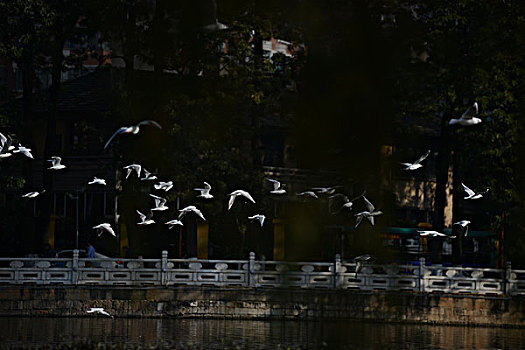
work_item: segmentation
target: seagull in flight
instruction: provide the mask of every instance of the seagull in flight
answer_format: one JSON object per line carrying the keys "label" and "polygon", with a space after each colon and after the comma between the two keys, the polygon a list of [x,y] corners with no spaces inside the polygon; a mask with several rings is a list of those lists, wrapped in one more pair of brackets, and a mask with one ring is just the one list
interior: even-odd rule
{"label": "seagull in flight", "polygon": [[343,204],[342,205],[336,212],[332,212],[332,214],[336,214],[340,212],[342,210],[346,208],[350,210],[351,210],[355,201],[356,200],[362,197],[366,194],[365,190],[362,194],[350,200],[346,195],[338,193],[330,196],[329,199],[329,206],[332,207],[334,199],[340,198]]}
{"label": "seagull in flight", "polygon": [[204,183],[204,188],[194,188],[195,191],[200,191],[200,193],[197,197],[208,199],[210,199],[214,197],[214,196],[210,194],[211,187],[209,183],[205,182]]}
{"label": "seagull in flight", "polygon": [[374,217],[383,214],[382,211],[376,210],[373,204],[363,195],[364,200],[368,210],[367,211],[363,211],[355,215],[357,217],[356,222],[355,228],[357,228],[361,222],[362,221],[363,217],[365,217],[369,220],[372,225],[374,225]]}
{"label": "seagull in flight", "polygon": [[194,206],[192,205],[191,205],[179,210],[180,214],[179,213],[178,219],[181,220],[187,213],[192,212],[196,214],[198,216],[203,220],[206,221],[201,211]]}
{"label": "seagull in flight", "polygon": [[87,183],[90,185],[97,184],[106,186],[104,185],[106,185],[106,181],[107,180],[98,178],[95,176],[93,180]]}
{"label": "seagull in flight", "polygon": [[468,230],[468,225],[472,222],[468,220],[462,220],[453,224],[454,225],[458,225],[462,227],[462,230],[464,230],[464,236],[467,236]]}
{"label": "seagull in flight", "polygon": [[127,169],[127,173],[125,178],[127,179],[130,175],[133,170],[137,173],[137,177],[140,178],[141,169],[142,169],[141,165],[137,164],[132,164],[122,168]]}
{"label": "seagull in flight", "polygon": [[241,190],[236,190],[229,194],[230,196],[230,198],[228,204],[228,210],[230,210],[233,205],[237,196],[242,196],[246,198],[253,203],[255,203],[255,201],[252,197],[247,191]]}
{"label": "seagull in flight", "polygon": [[439,231],[425,230],[418,231],[420,230],[417,231],[421,237],[428,237],[426,236],[433,237],[443,237],[450,238],[454,238],[457,236],[449,236],[443,233],[437,232]]}
{"label": "seagull in flight", "polygon": [[105,231],[112,235],[112,236],[116,237],[116,235],[114,231],[109,223],[103,223],[93,227],[93,229],[96,229],[99,237]]}
{"label": "seagull in flight", "polygon": [[155,207],[150,210],[154,210],[163,211],[168,209],[168,208],[165,204],[167,201],[167,199],[151,194],[150,195],[151,197],[155,199]]}
{"label": "seagull in flight", "polygon": [[168,191],[173,187],[173,183],[172,181],[164,182],[160,181],[158,184],[154,184],[154,188],[157,190],[163,190],[167,192]]}
{"label": "seagull in flight", "polygon": [[461,183],[464,189],[468,196],[463,198],[466,199],[477,199],[482,198],[484,194],[485,194],[490,191],[489,190],[488,188],[481,192],[476,192],[472,190],[468,187],[465,184]]}
{"label": "seagull in flight", "polygon": [[278,195],[287,193],[286,192],[286,190],[282,187],[284,187],[280,182],[274,179],[267,178],[266,180],[272,183],[273,185],[273,190],[269,192],[272,194],[276,194]]}
{"label": "seagull in flight", "polygon": [[[147,225],[154,224],[155,222],[154,220],[145,215],[138,210],[136,210],[141,220],[142,221],[136,224],[141,225]],[[151,211],[149,217],[151,217],[152,214]]]}
{"label": "seagull in flight", "polygon": [[172,220],[171,220],[165,223],[166,225],[170,225],[169,228],[170,229],[171,229],[177,225],[183,226],[183,224],[180,220],[174,219]]}
{"label": "seagull in flight", "polygon": [[17,149],[13,149],[13,153],[21,153],[28,157],[28,158],[33,159],[35,159],[34,158],[31,152],[31,149],[27,148],[23,146],[19,143],[19,145]]}
{"label": "seagull in flight", "polygon": [[405,166],[404,170],[415,170],[420,168],[424,166],[421,164],[420,163],[424,160],[430,155],[431,151],[429,150],[424,154],[419,158],[419,159],[412,163],[400,163]]}
{"label": "seagull in flight", "polygon": [[260,224],[261,228],[262,227],[264,222],[266,218],[265,215],[260,214],[256,214],[247,218],[253,221],[258,220]]}
{"label": "seagull in flight", "polygon": [[45,190],[40,191],[42,192],[30,192],[23,195],[21,196],[24,198],[34,198],[41,194],[45,192]]}
{"label": "seagull in flight", "polygon": [[107,142],[104,147],[104,149],[106,149],[110,143],[117,135],[126,133],[137,134],[140,130],[140,126],[145,125],[151,125],[155,126],[160,129],[162,129],[161,125],[155,121],[151,120],[145,120],[143,121],[142,121],[136,125],[127,127],[122,127],[117,130],[110,138]]}
{"label": "seagull in flight", "polygon": [[311,189],[316,192],[318,194],[331,195],[335,192],[336,188],[338,188],[342,186],[335,186],[331,187],[315,187]]}
{"label": "seagull in flight", "polygon": [[304,191],[296,194],[298,195],[296,196],[307,198],[305,197],[317,198],[315,199],[319,198],[315,192],[311,191]]}
{"label": "seagull in flight", "polygon": [[61,165],[62,158],[57,156],[51,156],[52,159],[47,161],[53,162],[52,163],[52,166],[47,169],[54,170],[58,170],[66,168],[66,166],[62,164]]}
{"label": "seagull in flight", "polygon": [[90,313],[98,313],[112,318],[113,319],[114,317],[108,313],[108,312],[103,309],[105,308],[91,308],[85,312]]}
{"label": "seagull in flight", "polygon": [[482,122],[483,121],[479,118],[475,117],[478,113],[478,106],[477,102],[474,102],[473,105],[468,108],[462,115],[459,119],[452,119],[449,121],[449,125],[459,124],[465,126],[469,126],[478,124]]}
{"label": "seagull in flight", "polygon": [[12,141],[11,137],[8,135],[7,137],[0,133],[0,159],[2,158],[6,158],[12,156],[12,153],[9,151],[14,151],[15,147],[11,145]]}
{"label": "seagull in flight", "polygon": [[144,168],[143,167],[144,177],[139,179],[142,180],[157,180],[157,176],[154,175],[148,171]]}

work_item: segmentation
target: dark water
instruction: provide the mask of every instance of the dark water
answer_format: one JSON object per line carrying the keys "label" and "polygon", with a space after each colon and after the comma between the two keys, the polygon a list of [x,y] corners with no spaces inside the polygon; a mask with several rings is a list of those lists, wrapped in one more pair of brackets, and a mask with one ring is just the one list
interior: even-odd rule
{"label": "dark water", "polygon": [[47,347],[51,344],[55,345],[76,347],[80,344],[102,344],[127,348],[231,349],[426,349],[516,349],[525,348],[525,330],[517,329],[483,328],[389,324],[380,324],[360,322],[251,321],[186,319],[116,319],[92,317],[84,318],[0,318],[0,347],[14,348],[18,347],[31,348]]}

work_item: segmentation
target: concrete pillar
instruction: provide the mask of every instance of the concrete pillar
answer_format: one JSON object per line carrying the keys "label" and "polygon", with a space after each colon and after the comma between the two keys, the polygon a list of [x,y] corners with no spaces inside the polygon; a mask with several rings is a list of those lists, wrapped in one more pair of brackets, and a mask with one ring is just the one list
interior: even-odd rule
{"label": "concrete pillar", "polygon": [[504,276],[503,285],[503,293],[507,295],[511,295],[512,294],[512,290],[510,287],[510,283],[512,270],[512,266],[510,261],[506,261],[505,264]]}
{"label": "concrete pillar", "polygon": [[420,292],[424,292],[425,290],[425,280],[424,282],[425,276],[425,272],[426,268],[425,263],[426,263],[425,258],[423,258],[423,257],[419,259],[419,290]]}
{"label": "concrete pillar", "polygon": [[249,254],[249,258],[248,281],[249,286],[255,286],[255,254],[254,252],[250,252]]}
{"label": "concrete pillar", "polygon": [[167,268],[168,252],[167,250],[163,250],[162,252],[161,263],[161,283],[162,285],[166,285],[167,283]]}
{"label": "concrete pillar", "polygon": [[79,251],[80,250],[76,249],[74,250],[73,251],[72,270],[71,279],[73,280],[71,281],[73,285],[76,285],[78,282],[79,273],[78,275],[79,262]]}
{"label": "concrete pillar", "polygon": [[342,269],[341,259],[341,255],[340,254],[336,254],[335,257],[333,273],[334,273],[334,288],[339,288],[340,286],[340,276]]}

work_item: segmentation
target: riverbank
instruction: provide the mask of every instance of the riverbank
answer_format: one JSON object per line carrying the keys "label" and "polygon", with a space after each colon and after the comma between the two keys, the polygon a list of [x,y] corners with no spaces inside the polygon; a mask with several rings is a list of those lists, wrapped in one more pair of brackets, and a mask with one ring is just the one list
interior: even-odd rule
{"label": "riverbank", "polygon": [[377,322],[400,322],[425,324],[512,327],[525,328],[525,298],[520,296],[509,297],[388,291],[357,291],[343,290],[284,288],[150,287],[60,286],[0,286],[0,316],[63,317],[79,317],[88,316],[85,311],[91,307],[102,307],[117,317],[174,318],[212,318],[266,320],[291,319],[306,320],[365,320]]}

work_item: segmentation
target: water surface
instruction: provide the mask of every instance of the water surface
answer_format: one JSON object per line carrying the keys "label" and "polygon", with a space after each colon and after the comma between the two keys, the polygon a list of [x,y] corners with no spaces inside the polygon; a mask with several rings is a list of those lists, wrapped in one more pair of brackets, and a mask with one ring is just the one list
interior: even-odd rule
{"label": "water surface", "polygon": [[128,348],[149,348],[153,347],[191,349],[386,349],[518,349],[525,345],[525,331],[520,329],[486,328],[393,324],[342,321],[332,322],[298,321],[252,321],[193,319],[115,319],[95,317],[83,318],[0,318],[0,344],[5,347],[41,348],[51,345],[60,346],[74,346],[85,342]]}

